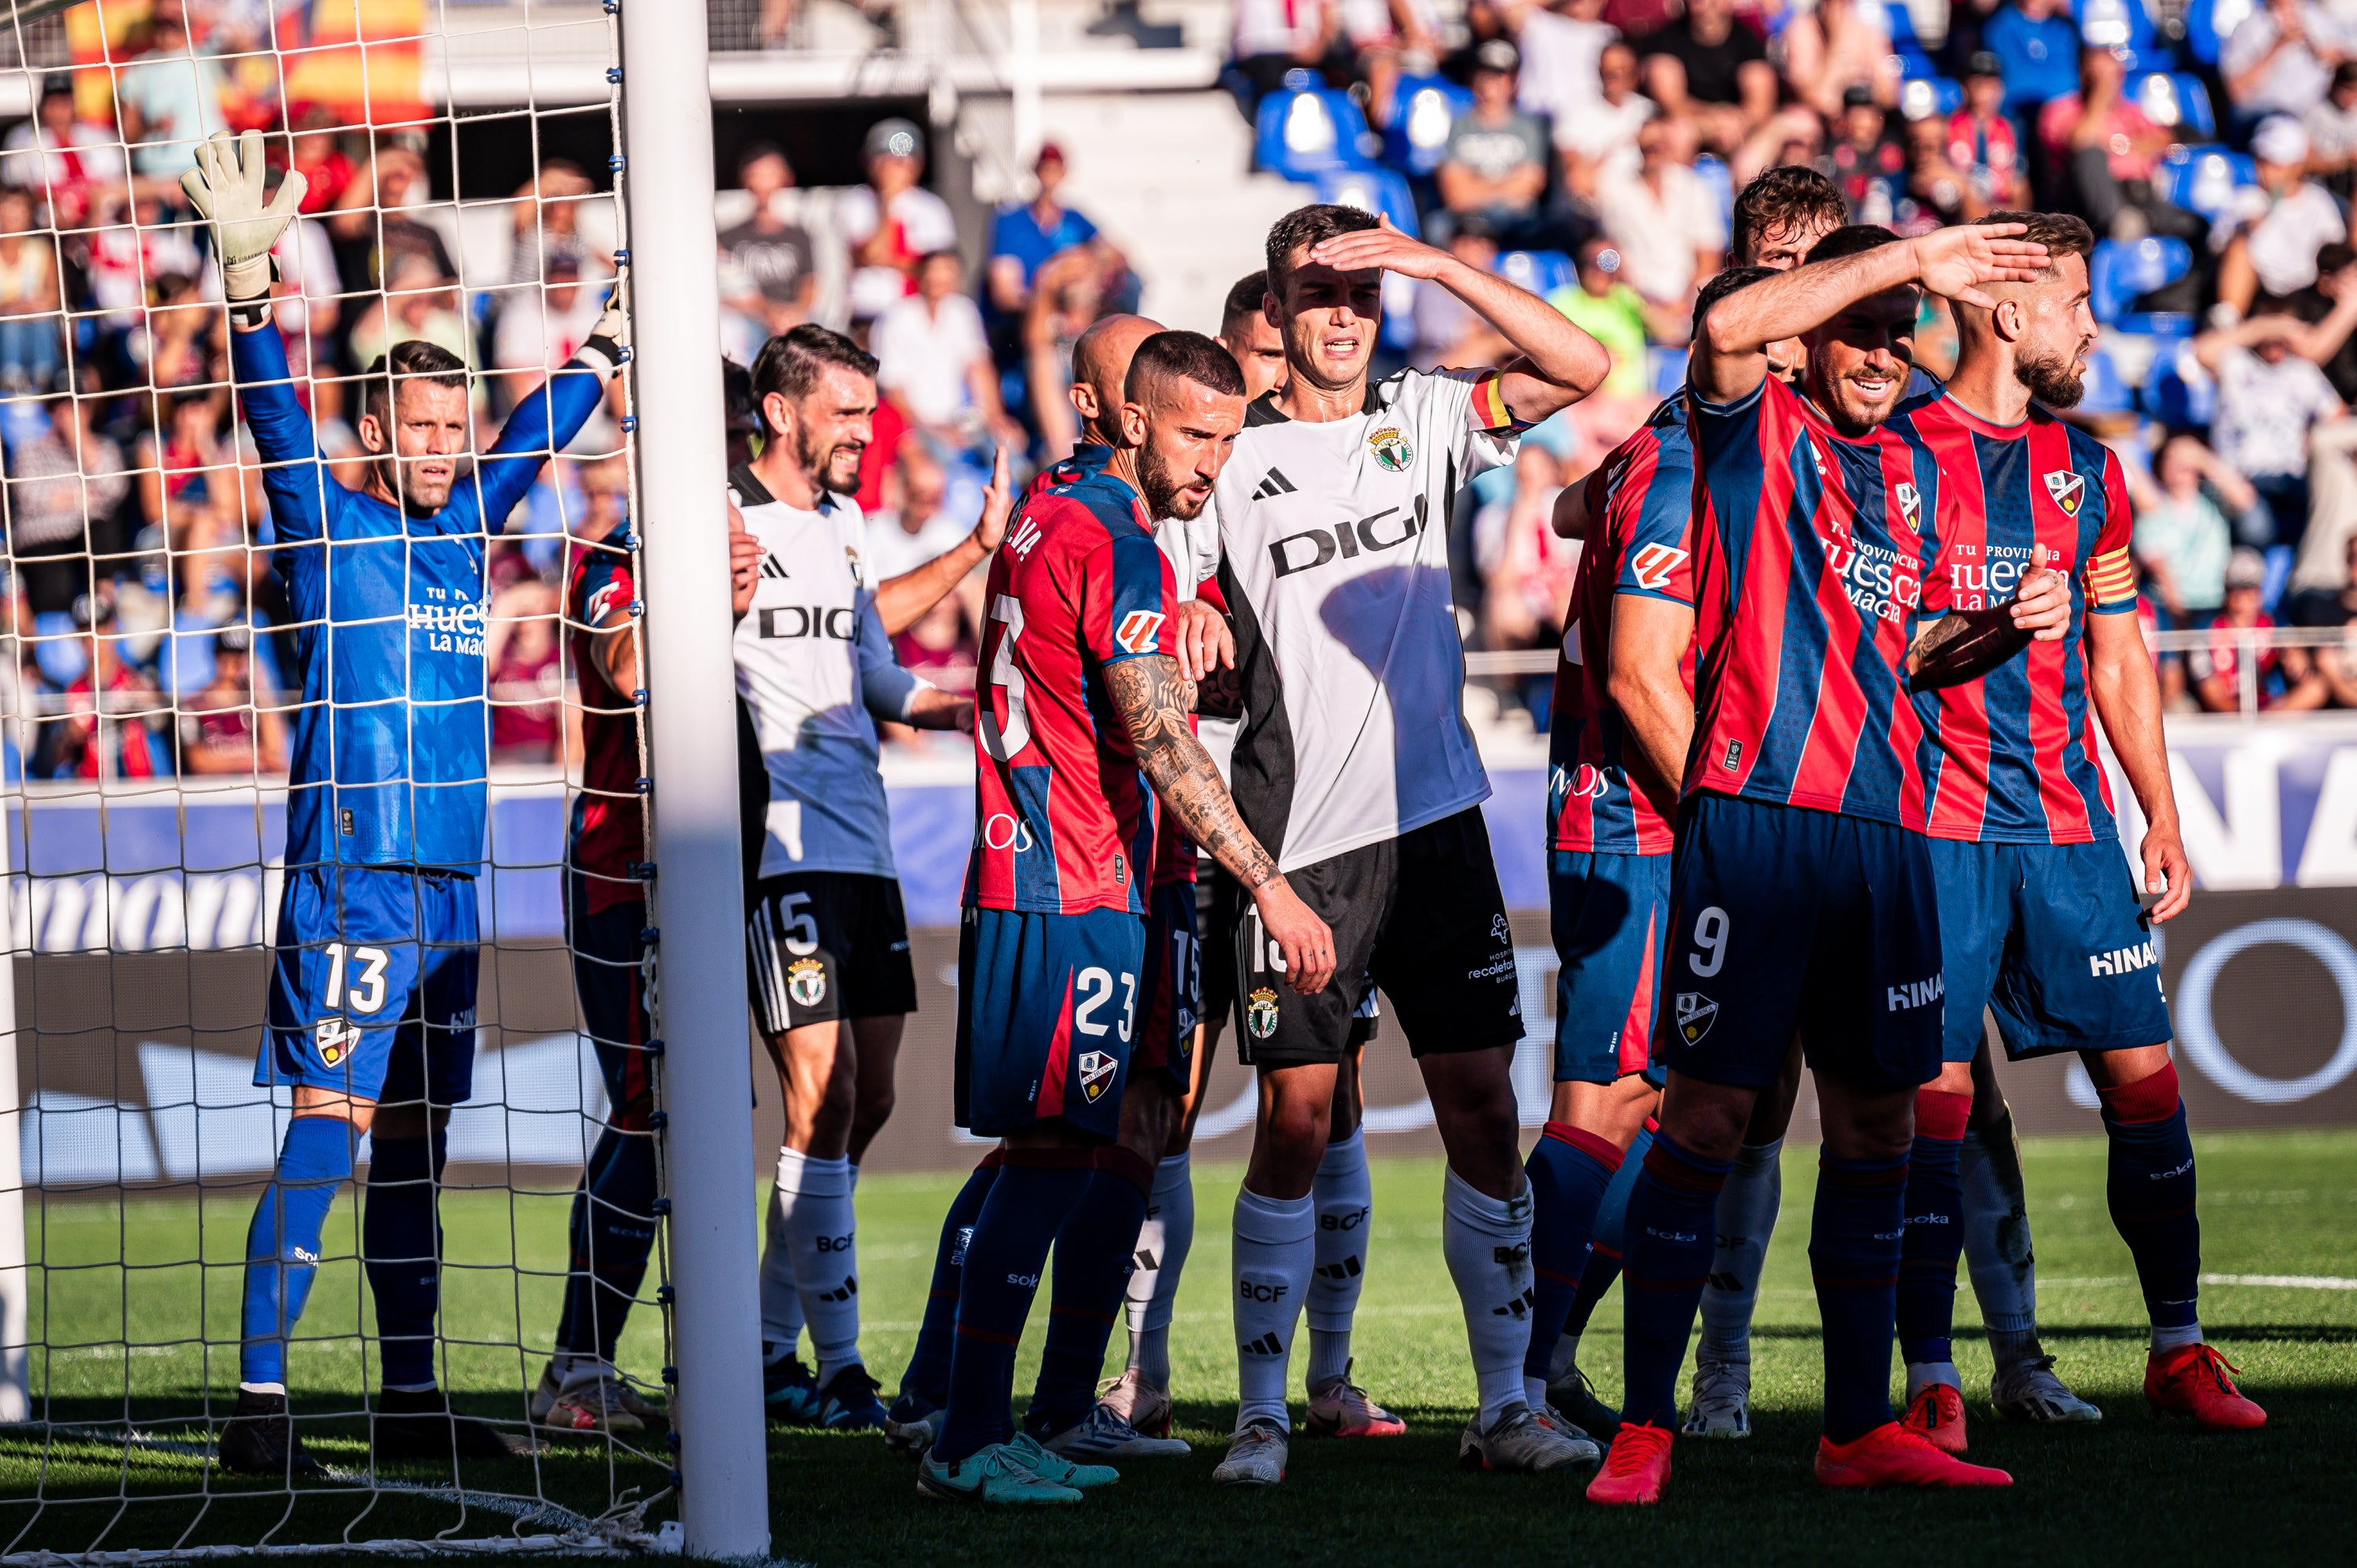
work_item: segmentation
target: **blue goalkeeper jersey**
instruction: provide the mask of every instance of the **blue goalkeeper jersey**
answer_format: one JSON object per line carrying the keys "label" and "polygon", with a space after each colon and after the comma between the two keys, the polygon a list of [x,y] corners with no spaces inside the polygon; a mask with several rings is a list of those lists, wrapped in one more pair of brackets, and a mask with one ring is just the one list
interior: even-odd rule
{"label": "blue goalkeeper jersey", "polygon": [[483,859],[486,835],[489,715],[485,699],[486,546],[529,489],[547,454],[567,444],[596,410],[604,378],[574,363],[556,373],[551,395],[527,397],[440,511],[424,519],[338,484],[318,458],[310,417],[296,398],[279,333],[265,330],[231,334],[237,392],[265,469],[269,545],[295,620],[303,693],[292,727],[285,865],[428,865],[472,872]]}

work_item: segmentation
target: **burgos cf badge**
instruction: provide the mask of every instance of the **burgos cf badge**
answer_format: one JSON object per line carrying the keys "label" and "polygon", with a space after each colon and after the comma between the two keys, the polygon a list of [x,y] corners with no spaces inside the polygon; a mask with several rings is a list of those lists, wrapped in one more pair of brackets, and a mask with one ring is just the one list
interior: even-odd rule
{"label": "burgos cf badge", "polygon": [[1116,1066],[1115,1058],[1103,1051],[1090,1051],[1082,1055],[1077,1061],[1081,1088],[1085,1100],[1092,1103],[1101,1098],[1112,1084]]}
{"label": "burgos cf badge", "polygon": [[1153,652],[1157,649],[1158,630],[1165,618],[1161,613],[1140,610],[1126,614],[1114,632],[1114,641],[1125,651],[1135,654]]}
{"label": "burgos cf badge", "polygon": [[806,1008],[816,1007],[823,1002],[827,992],[827,983],[823,961],[816,958],[802,958],[787,966],[787,991],[793,1003]]}
{"label": "burgos cf badge", "polygon": [[1675,998],[1677,1027],[1684,1040],[1690,1046],[1696,1044],[1707,1034],[1719,1011],[1719,1004],[1699,993],[1681,993]]}
{"label": "burgos cf badge", "polygon": [[2050,495],[2065,516],[2075,518],[2083,501],[2085,481],[2083,474],[2066,471],[2050,471],[2043,475],[2043,479]]}
{"label": "burgos cf badge", "polygon": [[1391,472],[1404,472],[1413,461],[1413,449],[1397,426],[1386,425],[1371,434],[1367,440],[1376,460],[1383,467]]}
{"label": "burgos cf badge", "polygon": [[1910,530],[1921,528],[1921,497],[1920,489],[1910,482],[1902,482],[1894,487],[1893,493],[1900,505],[1904,521]]}
{"label": "burgos cf badge", "polygon": [[1264,986],[1252,992],[1248,1001],[1246,1023],[1255,1038],[1265,1039],[1273,1034],[1278,1016],[1278,1002],[1276,992]]}
{"label": "burgos cf badge", "polygon": [[314,1026],[315,1047],[323,1063],[329,1068],[337,1067],[360,1042],[362,1035],[362,1028],[341,1016],[321,1019]]}

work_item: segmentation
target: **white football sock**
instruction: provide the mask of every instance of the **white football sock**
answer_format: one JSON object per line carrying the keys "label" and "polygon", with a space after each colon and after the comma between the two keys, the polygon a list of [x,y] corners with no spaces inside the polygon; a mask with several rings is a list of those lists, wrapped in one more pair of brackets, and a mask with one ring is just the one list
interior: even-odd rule
{"label": "white football sock", "polygon": [[1311,1338],[1305,1386],[1313,1392],[1348,1374],[1354,1315],[1362,1288],[1372,1195],[1361,1127],[1344,1139],[1329,1144],[1313,1182],[1311,1197],[1317,1220],[1314,1271],[1308,1286],[1306,1314]]}
{"label": "white football sock", "polygon": [[1286,1391],[1290,1348],[1316,1258],[1314,1207],[1310,1197],[1288,1200],[1265,1197],[1240,1187],[1233,1212],[1233,1311],[1239,1355],[1239,1431],[1256,1419],[1289,1428]]}
{"label": "white football sock", "polygon": [[1491,1198],[1477,1191],[1450,1170],[1445,1177],[1443,1253],[1463,1308],[1480,1404],[1479,1423],[1486,1431],[1505,1410],[1525,1402],[1522,1369],[1528,1345],[1534,1282],[1530,1253],[1533,1207],[1526,1182],[1512,1198]]}
{"label": "white football sock", "polygon": [[823,1389],[841,1368],[859,1362],[856,1230],[849,1164],[846,1158],[815,1159],[785,1149],[780,1152],[778,1179],[780,1223],[791,1254],[793,1273],[810,1328],[818,1384]]}
{"label": "white football sock", "polygon": [[1559,1337],[1550,1356],[1548,1376],[1548,1382],[1559,1380],[1567,1375],[1577,1364],[1581,1336],[1566,1333]]}
{"label": "white football sock", "polygon": [[1155,1387],[1168,1389],[1170,1379],[1168,1339],[1178,1287],[1195,1230],[1195,1204],[1189,1154],[1184,1151],[1158,1162],[1135,1251],[1135,1266],[1127,1284],[1125,1309],[1130,1337],[1129,1367]]}
{"label": "white football sock", "polygon": [[1702,1330],[1695,1355],[1716,1360],[1749,1361],[1751,1324],[1766,1251],[1781,1208],[1781,1138],[1766,1144],[1740,1146],[1717,1201],[1715,1217],[1717,1243],[1700,1305]]}
{"label": "white football sock", "polygon": [[1969,1129],[1963,1142],[1960,1166],[1964,1251],[1972,1285],[1996,1359],[2001,1367],[2037,1352],[2036,1277],[2023,1184],[2009,1111],[1998,1127]]}
{"label": "white football sock", "polygon": [[1906,1400],[1911,1402],[1925,1387],[1934,1383],[1943,1383],[1960,1391],[1963,1386],[1961,1376],[1953,1361],[1907,1362],[1905,1369]]}
{"label": "white football sock", "polygon": [[789,1158],[800,1163],[801,1156],[781,1146],[780,1153],[780,1176],[765,1218],[765,1241],[759,1277],[762,1336],[768,1359],[776,1361],[795,1351],[804,1326],[804,1315],[796,1283],[791,1248],[786,1235],[785,1218],[789,1196],[783,1175]]}

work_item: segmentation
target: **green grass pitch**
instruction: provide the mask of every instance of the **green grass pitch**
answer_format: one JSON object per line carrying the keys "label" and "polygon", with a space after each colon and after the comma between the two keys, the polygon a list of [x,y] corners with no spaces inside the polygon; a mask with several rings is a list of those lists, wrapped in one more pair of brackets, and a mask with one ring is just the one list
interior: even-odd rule
{"label": "green grass pitch", "polygon": [[[872,1436],[772,1432],[773,1552],[821,1564],[1187,1563],[1449,1563],[1527,1556],[1639,1554],[1662,1563],[2264,1563],[2343,1553],[2357,1412],[2357,1133],[2200,1137],[2206,1272],[2218,1276],[2298,1276],[2340,1286],[2208,1283],[2202,1316],[2272,1423],[2256,1435],[2209,1435],[2148,1418],[2139,1397],[2145,1320],[2127,1257],[2105,1214],[2101,1140],[2044,1140],[2027,1147],[2046,1341],[2069,1381],[2107,1411],[2102,1426],[2049,1433],[2000,1424],[1984,1402],[1988,1366],[1968,1287],[1959,1292],[1959,1341],[1977,1459],[2014,1472],[2011,1492],[1959,1496],[1829,1495],[1809,1480],[1820,1360],[1804,1248],[1813,1175],[1808,1153],[1787,1158],[1784,1212],[1762,1293],[1755,1360],[1755,1436],[1740,1444],[1681,1443],[1665,1505],[1633,1514],[1588,1509],[1576,1478],[1468,1476],[1453,1461],[1472,1394],[1458,1313],[1438,1250],[1440,1166],[1423,1159],[1377,1162],[1372,1256],[1356,1340],[1359,1379],[1411,1424],[1404,1441],[1295,1444],[1287,1483],[1269,1494],[1235,1496],[1208,1484],[1234,1408],[1226,1223],[1239,1169],[1198,1169],[1199,1228],[1173,1341],[1181,1434],[1198,1444],[1189,1460],[1130,1467],[1118,1488],[1047,1515],[984,1516],[918,1498],[910,1468]],[[148,1267],[36,1273],[35,1338],[163,1342],[207,1331],[216,1343],[209,1374],[195,1348],[58,1357],[48,1371],[59,1418],[99,1421],[130,1407],[166,1444],[199,1435],[176,1423],[233,1386],[238,1256],[250,1199],[50,1207],[33,1240],[56,1263],[126,1256]],[[161,1498],[208,1485],[201,1459],[164,1445],[124,1458],[121,1443],[0,1434],[0,1542],[14,1552],[247,1540],[303,1541],[507,1532],[515,1520],[402,1491],[376,1500],[346,1490],[288,1501],[213,1477],[210,1500]],[[514,1418],[540,1358],[513,1348],[517,1322],[537,1344],[554,1328],[565,1197],[472,1193],[447,1198],[450,1335],[450,1379],[479,1414]],[[958,1177],[873,1176],[860,1188],[866,1348],[889,1391],[912,1343],[940,1217]],[[661,1465],[599,1446],[567,1444],[539,1461],[468,1468],[469,1490],[539,1496],[591,1513],[621,1489],[661,1490]],[[362,1370],[357,1344],[323,1339],[296,1352],[298,1409],[351,1410]],[[323,1269],[306,1326],[325,1333],[364,1321],[356,1268],[347,1260]],[[1609,1399],[1620,1387],[1618,1293],[1598,1315],[1582,1359]],[[309,1439],[330,1464],[364,1466],[359,1426],[323,1416]],[[624,1344],[624,1362],[651,1376],[661,1359],[653,1314],[641,1311]],[[329,1249],[349,1255],[356,1231],[349,1197],[331,1221]],[[1018,1400],[1033,1372],[1042,1306],[1018,1374]],[[414,1487],[448,1480],[429,1465],[399,1472]]]}

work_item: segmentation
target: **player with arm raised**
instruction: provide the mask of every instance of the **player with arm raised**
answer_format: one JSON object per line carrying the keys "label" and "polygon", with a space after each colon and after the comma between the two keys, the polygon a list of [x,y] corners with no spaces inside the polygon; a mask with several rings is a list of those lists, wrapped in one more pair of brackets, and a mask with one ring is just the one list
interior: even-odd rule
{"label": "player with arm raised", "polygon": [[[1285,338],[1288,383],[1254,403],[1219,491],[1223,596],[1234,618],[1244,720],[1231,765],[1239,811],[1336,929],[1339,983],[1306,995],[1282,995],[1284,972],[1249,916],[1236,937],[1240,1054],[1261,1076],[1255,1145],[1235,1215],[1235,1312],[1243,1401],[1229,1455],[1213,1476],[1222,1484],[1270,1485],[1283,1477],[1288,1442],[1286,1362],[1316,1258],[1313,1184],[1325,1155],[1338,1067],[1349,1052],[1352,1016],[1373,984],[1390,995],[1425,1078],[1448,1159],[1443,1246],[1463,1305],[1482,1404],[1462,1442],[1468,1461],[1506,1470],[1547,1470],[1594,1459],[1597,1449],[1552,1427],[1524,1400],[1530,1209],[1508,1064],[1523,1032],[1511,935],[1480,810],[1490,785],[1461,710],[1463,663],[1448,581],[1448,512],[1467,475],[1512,459],[1518,432],[1594,390],[1609,368],[1602,347],[1534,296],[1347,207],[1310,206],[1282,218],[1269,232],[1266,315]],[[1520,352],[1504,370],[1370,376],[1385,269],[1449,290],[1491,322]]]}
{"label": "player with arm raised", "polygon": [[[920,1491],[953,1500],[1015,1504],[1066,1502],[1116,1477],[1107,1466],[1072,1465],[1014,1429],[1008,1408],[1016,1348],[1048,1254],[1101,1178],[1099,1153],[1117,1137],[1141,971],[1157,799],[1247,888],[1296,984],[1315,992],[1333,975],[1333,939],[1243,823],[1187,721],[1194,693],[1168,652],[1172,576],[1149,529],[1152,516],[1193,513],[1211,494],[1243,414],[1235,362],[1207,338],[1164,332],[1138,346],[1125,392],[1125,445],[1097,474],[1027,498],[993,566],[975,724],[980,781],[961,944],[956,1095],[959,1122],[1006,1143],[1003,1162],[972,1228],[961,1273],[948,1400],[919,1472]],[[1117,1275],[1098,1303],[1107,1328],[1121,1291]]]}
{"label": "player with arm raised", "polygon": [[[1623,1425],[1587,1496],[1599,1503],[1657,1503],[1669,1471],[1676,1378],[1711,1255],[1715,1202],[1760,1093],[1774,1083],[1797,1030],[1815,1074],[1825,1141],[1811,1249],[1825,1335],[1824,1426],[1816,1469],[1824,1485],[2005,1486],[2005,1473],[1963,1465],[1894,1421],[1886,1392],[1914,1090],[1939,1071],[1941,953],[1918,759],[1923,730],[1900,684],[1912,641],[1946,602],[1938,553],[1957,504],[1937,464],[1882,426],[1904,395],[1920,289],[1976,302],[1981,284],[2030,277],[2046,254],[2010,228],[1948,230],[1911,242],[1858,225],[1821,241],[1809,265],[1727,292],[1698,320],[1688,392],[1698,487],[1688,538],[1695,619],[1666,614],[1614,650],[1623,714],[1649,757],[1674,757],[1679,704],[1631,700],[1638,691],[1677,693],[1691,656],[1695,693],[1671,888],[1671,934],[1653,1053],[1668,1069],[1658,1132],[1629,1202],[1624,1267],[1627,1372]],[[2058,639],[2069,602],[2051,574],[2028,578],[2013,620]],[[1770,375],[1768,346],[1798,336],[1807,352],[1797,389]]]}
{"label": "player with arm raised", "polygon": [[[2042,564],[2072,580],[2067,633],[1978,678],[1914,693],[1930,746],[1923,761],[1931,856],[1937,881],[1947,1005],[1943,1072],[1918,1094],[1898,1308],[1910,1426],[1951,1453],[1965,1449],[1965,1418],[1951,1340],[1956,1263],[1972,1224],[1959,1170],[1968,1122],[2012,1142],[1989,1062],[1983,1012],[1992,1009],[2009,1060],[2076,1050],[2096,1090],[2109,1142],[2111,1215],[2134,1258],[2152,1324],[2145,1396],[2153,1408],[2222,1429],[2255,1429],[2266,1420],[2203,1338],[2197,1310],[2200,1242],[2195,1158],[2168,1047],[2171,1033],[2150,928],[2184,908],[2191,889],[2163,742],[2158,681],[2137,622],[2130,505],[2118,457],[2050,411],[2075,405],[2097,327],[2088,306],[2093,233],[2077,217],[1997,211],[1983,222],[2019,226],[2050,257],[2034,277],[1986,285],[1990,305],[1956,304],[1961,358],[1943,396],[1898,415],[1890,428],[1932,455],[1961,492],[1961,532],[1945,545],[1953,606],[1967,612],[1998,601],[2026,570]],[[2002,1414],[2040,1422],[2100,1419],[2100,1412],[2061,1386],[2038,1342],[2025,1214],[2018,1246],[2018,1318],[2000,1323],[1984,1302],[1996,1361],[1991,1400]],[[2093,706],[2147,822],[2138,855],[2149,911],[2124,866],[2104,768],[2088,720]]]}
{"label": "player with arm raised", "polygon": [[[748,782],[748,829],[759,850],[748,888],[747,937],[753,1009],[779,1074],[785,1120],[762,1267],[766,1401],[778,1416],[844,1431],[881,1427],[886,1416],[859,1350],[854,1189],[859,1157],[889,1112],[898,1047],[916,991],[878,757],[877,717],[930,729],[963,728],[971,722],[967,700],[934,688],[897,663],[888,639],[924,615],[997,545],[1010,505],[1002,457],[980,520],[966,539],[935,560],[872,587],[861,575],[862,516],[853,498],[877,403],[876,360],[837,332],[806,323],[769,340],[751,369],[751,396],[768,438],[759,456],[729,474],[730,499],[762,554],[755,596],[735,628],[735,661]],[[814,1378],[794,1354],[805,1321],[818,1364]]]}
{"label": "player with arm raised", "polygon": [[317,1474],[286,1413],[286,1348],[318,1263],[323,1222],[364,1134],[371,1146],[361,1241],[378,1321],[382,1371],[371,1436],[378,1459],[508,1456],[529,1444],[449,1411],[435,1373],[440,1271],[436,1200],[449,1108],[471,1094],[479,941],[476,882],[486,839],[488,741],[484,655],[485,551],[546,459],[586,424],[623,356],[619,304],[544,391],[526,397],[462,483],[470,424],[466,366],[434,345],[403,341],[369,368],[357,430],[372,460],[361,489],[347,490],[326,472],[270,316],[270,247],[295,214],[305,183],[292,172],[267,205],[261,137],[209,141],[182,183],[212,228],[231,317],[231,358],[240,400],[264,466],[273,560],[297,625],[304,696],[292,727],[285,870],[257,1085],[292,1085],[295,1109],[248,1237],[238,1408],[219,1439],[224,1466],[254,1474]]}

